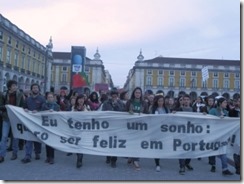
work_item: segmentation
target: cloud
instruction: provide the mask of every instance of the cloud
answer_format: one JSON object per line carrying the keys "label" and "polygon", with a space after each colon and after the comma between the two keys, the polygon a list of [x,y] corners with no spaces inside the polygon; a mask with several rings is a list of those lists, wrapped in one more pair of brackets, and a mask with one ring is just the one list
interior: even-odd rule
{"label": "cloud", "polygon": [[[21,1],[17,0],[10,0],[1,2],[0,12],[13,23],[43,45],[47,44],[51,35],[53,39],[54,51],[70,51],[72,45],[86,46],[87,50],[87,56],[92,58],[98,46],[106,70],[109,69],[115,83],[123,83],[126,78],[121,81],[121,77],[127,75],[129,71],[133,66],[141,48],[146,59],[150,59],[159,55],[174,57],[190,57],[207,58],[225,56],[236,58],[240,56],[238,48],[240,44],[240,2],[229,0],[120,0],[74,0],[70,1],[66,0],[25,0]],[[120,67],[121,76],[115,70],[116,64]]]}
{"label": "cloud", "polygon": [[199,20],[202,16],[198,10],[197,4],[190,0],[184,1],[184,2],[177,0],[173,1],[169,0],[123,0],[105,0],[101,1],[95,0],[85,0],[81,1],[75,0],[70,1],[60,0],[54,0],[49,3],[46,1],[32,1],[28,0],[23,4],[27,6],[16,3],[17,9],[12,9],[15,7],[9,7],[10,11],[5,11],[8,18],[14,20],[14,22],[34,38],[43,42],[48,41],[49,36],[52,35],[55,45],[55,40],[60,40],[56,43],[63,45],[64,44],[73,45],[71,44],[93,45],[99,43],[111,45],[117,43],[126,44],[131,41],[132,42],[151,39],[156,35],[164,37],[178,29],[184,25],[189,25]]}

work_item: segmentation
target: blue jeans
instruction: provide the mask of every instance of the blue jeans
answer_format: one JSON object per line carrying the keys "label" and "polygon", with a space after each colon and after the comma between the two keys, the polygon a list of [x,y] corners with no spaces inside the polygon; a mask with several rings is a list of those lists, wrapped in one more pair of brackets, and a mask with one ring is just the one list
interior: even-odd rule
{"label": "blue jeans", "polygon": [[220,158],[222,166],[222,170],[224,170],[228,169],[228,162],[227,155],[225,154],[221,155],[218,155],[219,159]]}
{"label": "blue jeans", "polygon": [[[11,127],[9,120],[3,120],[2,125],[2,136],[0,146],[0,156],[5,157],[6,155],[7,143],[8,137],[10,130],[10,125]],[[16,154],[17,156],[18,148],[19,139],[15,138],[13,138],[12,144],[13,154]]]}
{"label": "blue jeans", "polygon": [[35,154],[40,154],[41,152],[41,143],[37,142],[31,141],[26,140],[25,147],[25,158],[27,158],[31,159],[32,152],[33,148],[33,143],[34,145],[35,150]]}

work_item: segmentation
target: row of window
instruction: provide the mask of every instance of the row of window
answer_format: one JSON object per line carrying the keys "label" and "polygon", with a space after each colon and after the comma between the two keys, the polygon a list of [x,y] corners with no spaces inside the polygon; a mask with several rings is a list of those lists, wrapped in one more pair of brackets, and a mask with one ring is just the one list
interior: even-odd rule
{"label": "row of window", "polygon": [[[175,79],[174,77],[170,77],[168,81],[168,82],[169,83],[164,85],[167,86],[174,87],[175,85]],[[213,79],[212,82],[212,88],[219,88],[219,80],[217,79]],[[230,81],[228,79],[224,79],[223,82],[223,88],[230,88]],[[157,85],[159,86],[163,86],[164,84],[164,78],[162,77],[158,77],[157,81]],[[181,78],[179,82],[179,87],[186,87],[186,80],[185,78]],[[192,79],[190,82],[190,87],[195,88],[197,87],[197,81],[196,79]],[[152,86],[152,78],[151,76],[147,76],[146,79],[146,85]],[[234,83],[234,88],[236,89],[240,89],[240,80],[235,80]],[[202,87],[205,88],[207,87],[207,82],[205,81],[203,82],[202,83]]]}
{"label": "row of window", "polygon": [[[41,63],[37,60],[33,58],[30,57],[32,56],[27,56],[24,54],[21,55],[21,58],[19,62],[19,54],[20,53],[16,52],[14,54],[14,66],[19,66],[20,68],[35,72],[36,73],[40,74],[44,73],[44,64]],[[6,62],[7,64],[11,64],[11,51],[9,48],[6,53]],[[3,48],[4,47],[0,46],[0,59],[2,62],[3,52]],[[20,61],[20,65],[19,63]]]}
{"label": "row of window", "polygon": [[[170,76],[175,76],[175,72],[174,70],[170,70],[169,73]],[[191,76],[193,77],[197,76],[197,72],[195,71],[191,71]],[[213,72],[213,77],[219,77],[219,72]],[[227,72],[224,73],[224,78],[229,78],[230,74]],[[163,75],[164,73],[164,71],[162,70],[158,70],[158,75]],[[185,76],[186,74],[186,72],[184,71],[180,71],[180,76]],[[150,69],[147,70],[147,75],[152,75],[152,70]],[[235,73],[235,78],[239,78],[240,76],[240,74],[239,73]]]}
{"label": "row of window", "polygon": [[[28,49],[26,49],[26,45],[24,43],[22,46],[22,51],[24,54],[27,50],[27,52],[30,56],[33,51],[33,57],[37,57],[35,56],[37,55],[35,50],[32,51],[31,47],[28,47]],[[12,37],[9,35],[7,38],[7,44],[11,46],[13,46],[14,43]],[[15,48],[19,49],[19,41],[17,38],[15,41]],[[38,53],[38,58],[36,59],[40,60],[42,56],[42,61],[44,61],[44,56],[40,53]],[[5,39],[3,37],[3,31],[0,30],[0,40],[1,40]]]}

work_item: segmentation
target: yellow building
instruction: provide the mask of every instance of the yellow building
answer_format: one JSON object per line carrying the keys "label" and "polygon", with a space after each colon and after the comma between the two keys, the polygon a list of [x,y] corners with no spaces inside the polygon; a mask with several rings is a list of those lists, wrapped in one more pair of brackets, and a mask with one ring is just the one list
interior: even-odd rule
{"label": "yellow building", "polygon": [[[50,48],[49,50],[34,39],[29,35],[12,23],[7,19],[0,14],[0,91],[4,91],[7,90],[6,85],[7,81],[11,79],[18,81],[18,87],[23,90],[29,90],[31,84],[36,83],[40,85],[43,91],[46,86],[47,88],[48,76],[48,68],[50,65],[52,59],[51,46],[51,41],[49,46]],[[46,65],[46,70],[44,69]]]}
{"label": "yellow building", "polygon": [[[71,83],[71,52],[53,52],[53,59],[51,71],[51,88],[56,92],[57,92],[63,87],[70,89]],[[110,73],[104,68],[103,61],[99,58],[101,57],[97,49],[93,59],[86,57],[85,65],[84,67],[84,71],[86,74],[88,79],[89,85],[86,87],[91,91],[99,91],[95,89],[98,84],[106,84],[110,87],[113,87],[113,84]]]}
{"label": "yellow building", "polygon": [[[236,93],[240,93],[240,60],[227,60],[205,59],[181,58],[159,57],[147,60],[145,61],[141,51],[137,59],[138,59],[135,63],[134,67],[130,70],[125,84],[124,89],[131,91],[137,86],[141,87],[144,91],[148,90],[152,90],[155,94],[157,90],[163,90],[165,95],[177,97],[179,93],[184,92],[190,94],[194,98],[203,94],[207,94],[218,93],[219,96],[224,94],[231,97]],[[209,78],[205,81],[203,81],[202,74],[202,69],[207,66]]]}

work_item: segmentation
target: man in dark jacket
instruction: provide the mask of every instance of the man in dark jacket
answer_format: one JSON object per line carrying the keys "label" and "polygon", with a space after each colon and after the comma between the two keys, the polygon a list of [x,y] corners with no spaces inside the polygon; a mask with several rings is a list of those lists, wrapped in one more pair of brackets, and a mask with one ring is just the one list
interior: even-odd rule
{"label": "man in dark jacket", "polygon": [[[0,97],[1,98],[0,103],[0,111],[2,111],[2,117],[3,121],[2,128],[2,136],[0,146],[0,162],[1,164],[4,160],[5,155],[6,157],[6,152],[8,136],[10,131],[11,125],[10,127],[10,122],[5,105],[12,105],[20,107],[23,107],[24,101],[24,97],[23,93],[18,90],[17,87],[17,82],[13,80],[9,80],[7,83],[7,88],[8,88],[7,92],[1,94]],[[14,138],[13,137],[12,150],[13,148],[13,153],[11,159],[12,160],[13,160],[17,159],[18,145],[18,139]]]}
{"label": "man in dark jacket", "polygon": [[[110,98],[106,101],[104,103],[102,107],[102,111],[125,111],[125,104],[119,99],[117,90],[112,90],[110,93]],[[116,166],[117,157],[115,156],[107,156],[106,161],[107,164],[111,163],[111,167],[115,168]]]}
{"label": "man in dark jacket", "polygon": [[[28,97],[25,101],[24,108],[26,112],[31,111],[34,113],[40,111],[41,111],[42,106],[45,102],[45,97],[40,94],[40,86],[37,84],[35,83],[31,85],[31,96]],[[22,163],[27,163],[31,162],[31,157],[33,148],[33,144],[34,142],[35,154],[35,159],[38,160],[40,159],[41,147],[41,143],[33,141],[28,141],[27,139],[25,146],[25,156],[22,160],[21,159]]]}

